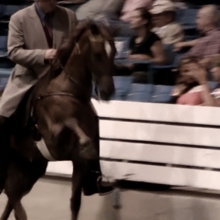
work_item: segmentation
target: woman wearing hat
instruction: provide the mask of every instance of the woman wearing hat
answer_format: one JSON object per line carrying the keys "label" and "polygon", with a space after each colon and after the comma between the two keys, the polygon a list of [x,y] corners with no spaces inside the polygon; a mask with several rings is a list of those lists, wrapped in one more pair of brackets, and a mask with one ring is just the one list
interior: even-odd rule
{"label": "woman wearing hat", "polygon": [[154,26],[153,31],[154,32],[162,39],[164,45],[165,44],[173,44],[182,41],[184,38],[184,33],[181,26],[173,20],[175,20],[175,11],[176,9],[174,3],[168,0],[158,0],[156,1],[155,1],[150,12],[153,16],[153,22]]}

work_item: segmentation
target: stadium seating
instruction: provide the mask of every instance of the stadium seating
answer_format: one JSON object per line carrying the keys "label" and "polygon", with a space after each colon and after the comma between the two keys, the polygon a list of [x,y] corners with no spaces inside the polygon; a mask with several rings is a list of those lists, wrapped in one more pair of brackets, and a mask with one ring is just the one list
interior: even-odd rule
{"label": "stadium seating", "polygon": [[[154,65],[148,62],[136,61],[136,63],[143,63],[148,64],[148,84],[133,83],[133,77],[127,76],[115,76],[114,80],[116,91],[112,99],[117,100],[123,100],[145,102],[153,102],[157,103],[160,102],[164,103],[169,102],[171,92],[174,84],[175,74],[172,70],[178,67],[179,61],[184,54],[177,54],[173,52],[173,48],[169,45],[164,45],[165,52],[168,59],[167,65]],[[1,0],[0,5],[0,89],[2,89],[5,85],[14,65],[7,57],[7,41],[8,23],[11,15],[17,11],[31,4],[34,1],[16,0]],[[128,62],[126,59],[128,48],[128,42],[133,33],[128,24],[117,20],[108,20],[110,26],[120,28],[115,39],[116,44],[118,51],[116,58],[116,62],[123,64]],[[199,35],[196,29],[196,17],[199,7],[190,7],[192,8],[178,10],[176,14],[176,21],[180,23],[184,30],[185,34],[185,40],[190,40],[199,37]],[[61,1],[59,4],[74,11],[79,7],[79,4],[67,4]],[[218,83],[211,81],[209,83],[211,89],[215,88]]]}

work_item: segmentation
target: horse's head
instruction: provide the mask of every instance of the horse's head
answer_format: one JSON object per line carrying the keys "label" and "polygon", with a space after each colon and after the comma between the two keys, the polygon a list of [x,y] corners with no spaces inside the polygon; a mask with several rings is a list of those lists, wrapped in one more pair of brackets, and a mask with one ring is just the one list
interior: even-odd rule
{"label": "horse's head", "polygon": [[90,46],[90,56],[89,56],[91,72],[93,73],[94,81],[97,87],[97,91],[101,99],[108,100],[115,90],[113,81],[114,63],[114,59],[116,52],[114,41],[109,31],[105,26],[101,25],[91,24],[87,32]]}
{"label": "horse's head", "polygon": [[[94,82],[100,99],[104,100],[108,100],[115,91],[113,79],[114,65],[114,58],[116,53],[116,49],[111,31],[109,28],[102,24],[97,24],[91,21],[82,21],[77,27],[74,33],[74,38],[73,36],[72,42],[69,42],[69,46],[63,47],[68,49],[70,54],[64,52],[65,56],[60,56],[62,57],[61,61],[64,66],[67,59],[69,63],[79,60],[79,59],[83,60],[83,68],[85,68],[87,72],[90,72]],[[62,53],[62,48],[58,53],[58,55]]]}

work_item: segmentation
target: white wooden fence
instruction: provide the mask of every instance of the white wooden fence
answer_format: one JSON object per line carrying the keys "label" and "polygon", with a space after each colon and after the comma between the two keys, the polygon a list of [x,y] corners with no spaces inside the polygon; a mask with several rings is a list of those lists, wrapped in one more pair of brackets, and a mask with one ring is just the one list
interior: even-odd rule
{"label": "white wooden fence", "polygon": [[[144,103],[135,102],[113,101],[106,103],[99,102],[92,100],[100,118],[100,135],[101,139],[100,150],[101,161],[103,173],[112,180],[119,179],[124,179],[132,181],[139,181],[202,188],[220,190],[220,108],[197,106],[197,107],[176,105]],[[71,175],[72,171],[72,166],[70,162],[51,162],[48,167],[47,172],[57,175]]]}

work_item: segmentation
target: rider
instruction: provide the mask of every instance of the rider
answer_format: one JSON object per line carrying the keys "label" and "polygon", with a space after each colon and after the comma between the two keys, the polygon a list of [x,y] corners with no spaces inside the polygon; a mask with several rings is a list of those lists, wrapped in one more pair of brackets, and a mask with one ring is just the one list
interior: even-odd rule
{"label": "rider", "polygon": [[[11,16],[9,24],[8,45],[8,56],[16,65],[11,74],[0,101],[0,192],[3,188],[6,176],[7,160],[6,156],[7,148],[7,136],[5,132],[7,129],[8,119],[16,110],[20,102],[28,90],[36,84],[42,76],[44,76],[48,71],[50,67],[50,63],[56,56],[57,49],[65,39],[68,39],[70,35],[74,30],[77,24],[77,20],[73,11],[57,5],[57,0],[35,0],[35,2],[30,6],[17,12]],[[97,192],[97,189],[91,189],[87,190],[87,194],[92,194]],[[109,189],[103,189],[103,191],[108,191]]]}

